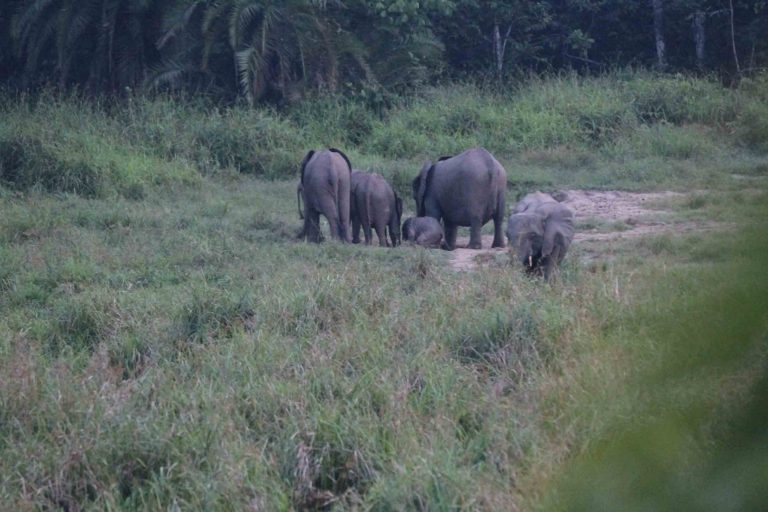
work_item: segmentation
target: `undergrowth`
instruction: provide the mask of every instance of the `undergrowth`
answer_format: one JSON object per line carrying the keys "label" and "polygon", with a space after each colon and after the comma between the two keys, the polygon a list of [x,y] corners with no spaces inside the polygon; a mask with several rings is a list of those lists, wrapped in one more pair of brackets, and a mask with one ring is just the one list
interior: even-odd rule
{"label": "undergrowth", "polygon": [[[759,118],[766,98],[753,82],[728,90],[707,79],[619,73],[605,77],[531,79],[505,92],[461,84],[428,89],[374,114],[347,99],[328,98],[282,111],[218,107],[175,98],[132,98],[128,104],[103,104],[70,97],[2,98],[0,134],[0,501],[0,509],[227,510],[354,509],[405,510],[557,508],[559,496],[594,505],[584,494],[618,488],[598,485],[613,475],[591,465],[591,449],[636,425],[649,428],[655,451],[676,456],[645,459],[644,474],[656,475],[654,461],[677,464],[704,488],[731,425],[725,419],[755,398],[749,390],[764,372],[765,351],[708,342],[708,331],[747,333],[746,323],[736,323],[739,300],[751,300],[748,320],[760,321],[765,276],[759,234],[765,232],[765,140]],[[486,145],[508,169],[510,200],[535,188],[552,189],[569,186],[702,189],[695,196],[665,206],[684,218],[712,218],[729,227],[712,236],[699,234],[650,237],[619,244],[597,264],[581,265],[578,246],[567,258],[560,278],[547,286],[501,257],[468,274],[448,271],[444,252],[296,242],[295,173],[304,151],[327,144],[346,149],[356,167],[383,172],[405,199],[410,197],[410,182],[423,161],[476,144]],[[580,229],[608,230],[629,225],[605,226],[593,219],[581,222]],[[687,416],[668,438],[664,420]],[[729,226],[754,226],[745,238]]]}

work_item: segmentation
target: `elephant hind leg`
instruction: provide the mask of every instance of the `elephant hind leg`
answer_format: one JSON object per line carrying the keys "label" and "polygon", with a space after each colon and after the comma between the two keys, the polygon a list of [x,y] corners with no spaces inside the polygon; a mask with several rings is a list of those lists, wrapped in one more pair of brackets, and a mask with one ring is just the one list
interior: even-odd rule
{"label": "elephant hind leg", "polygon": [[492,248],[503,248],[506,246],[505,237],[503,231],[503,222],[501,218],[494,217],[494,238]]}
{"label": "elephant hind leg", "polygon": [[469,249],[482,249],[482,237],[481,233],[482,227],[482,223],[480,219],[472,219],[470,229],[470,238]]}
{"label": "elephant hind leg", "polygon": [[330,207],[326,208],[323,214],[326,218],[328,222],[332,239],[344,241],[346,240],[346,233],[340,221],[336,206],[335,204]]}
{"label": "elephant hind leg", "polygon": [[356,216],[352,218],[352,243],[359,244],[360,242],[360,232],[361,224],[359,219]]}
{"label": "elephant hind leg", "polygon": [[505,210],[505,200],[503,192],[498,197],[496,211],[493,218],[494,226],[494,238],[492,248],[504,248],[506,245],[503,229]]}
{"label": "elephant hind leg", "polygon": [[363,222],[363,230],[365,241],[365,245],[371,245],[372,241],[372,230],[369,222]]}
{"label": "elephant hind leg", "polygon": [[450,251],[453,251],[455,248],[457,233],[458,226],[454,224],[450,224],[446,222],[444,226],[444,236],[443,249]]}
{"label": "elephant hind leg", "polygon": [[305,216],[305,222],[303,231],[309,242],[318,243],[321,241],[320,225],[319,220],[319,212],[312,209],[307,209]]}
{"label": "elephant hind leg", "polygon": [[386,231],[384,223],[378,223],[378,221],[375,225],[375,229],[379,242],[379,246],[384,247],[388,247],[389,245],[386,235]]}

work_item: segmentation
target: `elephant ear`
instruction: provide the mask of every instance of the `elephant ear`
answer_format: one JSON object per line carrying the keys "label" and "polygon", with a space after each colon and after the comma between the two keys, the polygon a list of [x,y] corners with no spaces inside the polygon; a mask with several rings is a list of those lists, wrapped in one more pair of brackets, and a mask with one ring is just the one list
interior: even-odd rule
{"label": "elephant ear", "polygon": [[563,249],[567,249],[572,241],[574,234],[574,229],[573,214],[570,209],[558,203],[553,207],[551,213],[545,217],[545,224],[544,237],[542,249],[542,257],[548,257],[553,251],[559,238]]}
{"label": "elephant ear", "polygon": [[310,150],[305,156],[303,160],[302,161],[300,169],[300,181],[303,185],[304,181],[304,176],[305,168],[307,164],[313,156],[314,156],[315,152],[314,150]]}
{"label": "elephant ear", "polygon": [[417,216],[421,217],[426,215],[425,208],[425,198],[430,185],[435,165],[431,161],[427,161],[423,167],[418,177],[414,182],[415,185],[418,184],[418,189],[414,186],[415,197],[417,208]]}
{"label": "elephant ear", "polygon": [[345,161],[347,164],[350,174],[352,171],[352,167],[349,159],[341,150],[334,148],[329,148],[329,151],[339,154]]}

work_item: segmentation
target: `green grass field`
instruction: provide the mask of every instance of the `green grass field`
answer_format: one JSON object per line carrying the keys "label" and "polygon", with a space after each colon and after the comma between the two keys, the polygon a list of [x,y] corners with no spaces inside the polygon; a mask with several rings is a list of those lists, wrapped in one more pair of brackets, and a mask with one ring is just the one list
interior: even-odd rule
{"label": "green grass field", "polygon": [[[768,135],[765,76],[726,90],[710,80],[620,73],[600,78],[535,78],[504,94],[464,85],[445,86],[405,99],[380,116],[348,100],[323,98],[286,111],[211,108],[193,100],[137,99],[118,105],[44,95],[32,98],[4,96],[0,102],[0,422],[0,510],[282,510],[323,508],[365,510],[649,510],[691,503],[696,510],[745,510],[766,500],[766,445],[760,418],[766,407]],[[305,150],[330,144],[347,150],[354,166],[384,173],[413,207],[408,189],[423,160],[454,152],[481,143],[497,155],[509,173],[508,203],[529,190],[571,188],[698,191],[662,206],[677,218],[717,221],[718,230],[641,237],[612,244],[610,258],[585,266],[576,245],[553,285],[526,278],[513,260],[497,259],[471,272],[452,272],[442,251],[299,243],[294,178]],[[581,227],[609,231],[627,228],[588,220]]]}

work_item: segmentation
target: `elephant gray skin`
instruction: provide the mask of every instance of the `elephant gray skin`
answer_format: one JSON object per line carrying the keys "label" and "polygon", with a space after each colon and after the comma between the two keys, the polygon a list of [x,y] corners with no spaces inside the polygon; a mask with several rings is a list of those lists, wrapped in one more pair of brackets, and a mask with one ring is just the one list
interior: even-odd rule
{"label": "elephant gray skin", "polygon": [[[302,208],[303,197],[303,186],[300,182],[297,187],[297,197],[299,217],[302,221],[305,218],[303,213]],[[300,231],[297,233],[296,238],[302,240],[306,238],[306,229],[303,223]],[[319,235],[319,241],[322,242],[324,238],[321,232]]]}
{"label": "elephant gray skin", "polygon": [[505,210],[506,172],[499,162],[484,148],[472,148],[456,156],[441,158],[437,163],[427,162],[412,183],[413,196],[416,203],[416,210],[419,217],[428,216],[442,221],[444,226],[444,250],[454,250],[458,226],[470,226],[470,248],[479,250],[482,246],[481,237],[481,227],[493,218],[495,231],[492,247],[505,247],[502,227]]}
{"label": "elephant gray skin", "polygon": [[538,191],[528,194],[519,201],[514,207],[512,213],[521,213],[525,211],[530,207],[535,207],[541,204],[557,202],[551,195]]}
{"label": "elephant gray skin", "polygon": [[442,227],[438,221],[432,217],[411,217],[406,219],[402,226],[402,235],[404,241],[410,241],[418,245],[429,248],[439,248],[443,238],[443,231]]}
{"label": "elephant gray skin", "polygon": [[525,197],[517,204],[509,218],[506,234],[519,259],[529,274],[542,274],[548,280],[565,256],[574,236],[574,222],[572,210],[546,194],[536,192]]}
{"label": "elephant gray skin", "polygon": [[[402,215],[402,200],[381,175],[353,170],[351,177],[351,200],[350,213],[352,225],[353,243],[360,243],[360,228],[362,227],[366,245],[370,245],[372,241],[372,227],[376,232],[380,246],[390,246],[394,247],[400,244],[400,222]],[[387,239],[387,230],[392,244]]]}
{"label": "elephant gray skin", "polygon": [[321,151],[309,151],[302,161],[300,182],[297,188],[297,198],[299,202],[304,199],[303,228],[299,235],[301,239],[305,237],[311,242],[319,242],[323,239],[320,229],[319,217],[322,213],[328,221],[332,238],[344,242],[350,242],[350,202],[351,166],[348,158],[339,150],[332,148]]}

